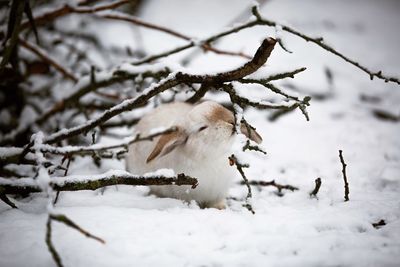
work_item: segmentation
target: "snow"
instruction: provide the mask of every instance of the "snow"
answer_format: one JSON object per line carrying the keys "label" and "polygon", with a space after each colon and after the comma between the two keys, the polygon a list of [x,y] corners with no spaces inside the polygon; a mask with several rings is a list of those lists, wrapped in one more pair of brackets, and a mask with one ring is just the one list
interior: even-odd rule
{"label": "snow", "polygon": [[[371,111],[378,107],[399,115],[400,87],[378,80],[370,81],[367,75],[317,47],[304,41],[279,31],[292,54],[287,53],[277,46],[267,64],[257,75],[264,76],[305,65],[308,69],[296,77],[277,83],[282,87],[295,84],[294,92],[300,96],[329,92],[333,95],[324,100],[312,99],[308,108],[311,119],[308,123],[298,110],[272,122],[267,121],[267,113],[249,109],[244,112],[245,117],[263,137],[263,145],[269,155],[252,152],[240,153],[240,159],[250,164],[250,168],[244,170],[250,180],[270,180],[299,187],[295,192],[283,191],[284,196],[278,197],[274,188],[253,188],[252,204],[255,216],[241,205],[245,202],[229,199],[227,210],[201,209],[194,203],[187,204],[175,199],[159,198],[148,194],[147,187],[112,186],[103,191],[62,192],[54,209],[55,213],[64,214],[83,228],[105,240],[106,244],[102,245],[61,224],[53,223],[53,242],[65,266],[334,266],[398,266],[400,261],[400,124],[376,119]],[[283,0],[267,2],[261,9],[262,15],[315,36],[323,36],[327,43],[374,70],[379,70],[399,76],[400,72],[398,45],[400,38],[397,29],[400,22],[398,1],[352,0],[323,1],[315,0]],[[0,266],[55,266],[44,241],[48,199],[43,192],[24,199],[9,198],[20,208],[16,211],[0,201]],[[170,0],[166,1],[150,1],[140,16],[143,20],[174,28],[190,36],[201,38],[219,31],[249,3],[241,1],[208,2],[198,1],[189,4],[185,1]],[[226,38],[216,47],[253,54],[263,37],[275,34],[276,28],[258,27]],[[212,73],[232,69],[243,64],[243,59],[223,56],[208,53],[197,58],[186,68],[196,73]],[[105,161],[100,170],[92,168],[91,158],[81,158],[71,163],[70,176],[81,179],[124,168],[124,163],[113,160]],[[180,45],[183,41],[142,29],[145,49],[156,53]],[[344,187],[338,151],[343,150],[350,188],[350,201],[344,202]],[[243,200],[248,192],[245,186],[235,185],[229,194]],[[322,185],[316,199],[308,197],[317,177],[321,177]],[[334,83],[331,92],[324,75],[325,66],[332,70]],[[259,87],[248,86],[249,93],[243,96],[261,96],[266,92]],[[380,97],[380,103],[366,103],[360,100],[360,94]],[[385,219],[386,226],[376,229],[371,224]],[[178,62],[184,55],[170,57],[168,63]],[[171,170],[162,170],[160,174],[172,175]],[[9,152],[0,151],[0,155],[16,152],[11,147]],[[120,36],[122,42],[132,36]],[[172,17],[170,12],[180,14]]]}

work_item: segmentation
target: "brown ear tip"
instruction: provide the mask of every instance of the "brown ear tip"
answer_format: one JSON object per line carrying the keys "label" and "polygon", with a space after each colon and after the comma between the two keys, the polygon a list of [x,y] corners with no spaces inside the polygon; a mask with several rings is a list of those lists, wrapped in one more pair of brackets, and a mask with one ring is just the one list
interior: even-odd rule
{"label": "brown ear tip", "polygon": [[155,155],[150,155],[146,160],[146,164],[147,164],[152,161],[155,157]]}

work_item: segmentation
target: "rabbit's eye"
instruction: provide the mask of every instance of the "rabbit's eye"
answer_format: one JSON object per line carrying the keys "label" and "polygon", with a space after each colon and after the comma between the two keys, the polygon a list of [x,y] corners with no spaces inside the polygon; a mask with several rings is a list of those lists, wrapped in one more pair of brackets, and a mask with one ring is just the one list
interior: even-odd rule
{"label": "rabbit's eye", "polygon": [[206,129],[207,128],[209,127],[207,126],[204,126],[200,127],[198,131],[200,132]]}

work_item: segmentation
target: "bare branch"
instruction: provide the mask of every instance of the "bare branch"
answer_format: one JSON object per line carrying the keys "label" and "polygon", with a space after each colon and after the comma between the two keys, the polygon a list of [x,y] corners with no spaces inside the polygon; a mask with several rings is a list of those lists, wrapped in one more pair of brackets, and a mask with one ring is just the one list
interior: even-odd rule
{"label": "bare branch", "polygon": [[[329,45],[325,44],[323,38],[313,38],[298,31],[288,26],[284,25],[278,23],[264,18],[260,15],[256,5],[252,9],[253,14],[257,19],[253,22],[259,25],[265,25],[273,27],[280,26],[282,30],[290,33],[301,38],[307,42],[311,42],[322,48],[327,51],[341,58],[352,65],[356,67],[362,71],[368,74],[371,80],[375,77],[382,80],[386,82],[391,82],[396,83],[400,85],[400,81],[398,78],[385,75],[380,71],[374,72],[363,66],[359,63],[342,54]],[[251,22],[248,23],[251,24]]]}
{"label": "bare branch", "polygon": [[252,145],[249,139],[248,139],[242,149],[245,153],[246,150],[259,152],[265,155],[267,155],[267,152],[262,149],[257,145]]}
{"label": "bare branch", "polygon": [[49,216],[51,220],[54,220],[64,224],[78,231],[87,237],[95,240],[101,242],[99,243],[105,244],[105,241],[102,239],[94,235],[83,229],[82,228],[67,217],[65,215],[59,214],[50,214]]}
{"label": "bare branch", "polygon": [[154,133],[150,134],[146,136],[143,136],[139,133],[134,136],[121,141],[115,144],[109,145],[100,145],[96,144],[89,146],[76,146],[60,147],[56,147],[49,145],[43,145],[39,147],[40,151],[44,153],[48,153],[61,155],[65,155],[69,157],[72,155],[77,154],[82,156],[87,155],[93,155],[94,152],[103,152],[114,149],[119,148],[123,148],[128,149],[128,146],[134,143],[144,141],[151,141],[155,138],[161,135],[168,134],[176,131],[177,129],[176,127],[172,127],[165,130],[158,131]]}
{"label": "bare branch", "polygon": [[229,162],[231,166],[235,165],[243,180],[242,183],[246,185],[248,190],[248,192],[246,198],[246,202],[243,206],[247,208],[252,214],[255,214],[255,212],[251,204],[250,205],[250,200],[252,197],[252,192],[251,188],[249,184],[249,181],[245,174],[243,170],[243,168],[247,168],[250,166],[247,164],[241,164],[233,153],[229,158]]}
{"label": "bare branch", "polygon": [[46,243],[49,250],[54,260],[58,267],[63,267],[62,261],[57,251],[56,250],[52,241],[52,226],[51,224],[53,220],[64,224],[78,231],[84,235],[89,238],[91,238],[103,244],[105,244],[104,240],[90,233],[82,228],[67,217],[65,215],[59,214],[49,214],[47,221],[46,228]]}
{"label": "bare branch", "polygon": [[[35,16],[34,19],[36,26],[44,25],[64,16],[74,13],[93,13],[111,9],[113,9],[130,2],[129,0],[121,0],[117,1],[114,1],[108,4],[97,5],[92,7],[77,7],[66,4],[65,5],[54,10],[50,11],[38,16]],[[21,24],[21,30],[28,28],[30,25],[28,19]]]}
{"label": "bare branch", "polygon": [[344,184],[345,191],[344,196],[345,201],[349,201],[349,186],[346,173],[346,168],[347,164],[344,161],[342,153],[342,150],[339,150],[339,155],[340,161],[342,165],[342,172],[343,176]]}
{"label": "bare branch", "polygon": [[51,224],[52,220],[50,216],[49,216],[47,220],[46,229],[46,237],[45,237],[47,248],[48,246],[49,251],[58,267],[63,267],[63,265],[60,257],[53,244],[52,239],[52,228]]}
{"label": "bare branch", "polygon": [[58,71],[65,77],[68,79],[72,80],[73,82],[77,82],[78,80],[71,71],[68,70],[58,63],[53,59],[46,54],[47,53],[37,46],[29,42],[24,40],[21,38],[19,38],[19,42],[21,45],[23,47],[30,51],[36,55],[45,62],[52,66]]}
{"label": "bare branch", "polygon": [[[254,72],[266,62],[275,44],[274,40],[270,38],[266,38],[263,42],[255,54],[252,60],[240,67],[234,70],[213,75],[192,75],[179,72],[175,74],[171,74],[166,78],[149,88],[143,93],[135,98],[126,100],[110,109],[106,111],[98,117],[85,124],[66,130],[59,131],[53,134],[46,139],[46,143],[54,143],[65,139],[88,131],[96,127],[122,112],[134,109],[145,104],[149,99],[158,94],[182,83],[195,83],[218,84],[236,79],[242,78]],[[104,83],[111,83],[111,80],[105,80]]]}
{"label": "bare branch", "polygon": [[[284,189],[291,191],[295,191],[300,189],[296,187],[291,185],[283,185],[275,182],[275,180],[269,181],[257,181],[253,180],[248,182],[249,185],[265,187],[268,186],[272,186],[277,188],[279,193]],[[241,184],[245,184],[242,180]]]}
{"label": "bare branch", "polygon": [[276,80],[280,80],[286,78],[294,78],[295,75],[302,72],[306,70],[306,68],[304,67],[297,69],[293,71],[280,73],[276,74],[270,76],[265,79],[262,79],[260,80],[266,83]]}
{"label": "bare branch", "polygon": [[372,225],[375,229],[379,229],[384,226],[386,225],[386,221],[382,219],[377,222],[375,223],[372,223]]}
{"label": "bare branch", "polygon": [[321,178],[317,178],[315,181],[315,187],[311,193],[310,191],[310,197],[314,197],[316,198],[322,183],[321,180]]}
{"label": "bare branch", "polygon": [[[91,190],[113,185],[130,185],[134,186],[155,185],[189,185],[194,189],[197,185],[197,179],[183,174],[167,176],[156,174],[149,174],[144,176],[134,175],[124,171],[112,171],[97,175],[88,175],[57,177],[52,177],[51,181],[49,185],[54,191],[68,191]],[[31,178],[8,179],[0,178],[0,186],[5,194],[14,194],[21,195],[29,193],[41,192],[42,188],[36,184],[35,180]]]}
{"label": "bare branch", "polygon": [[232,102],[237,104],[242,107],[251,106],[258,109],[273,109],[288,110],[292,110],[299,107],[308,121],[309,119],[308,115],[305,109],[307,105],[309,107],[309,102],[311,98],[307,96],[300,102],[296,101],[288,102],[281,104],[274,103],[263,101],[254,101],[247,98],[239,95],[235,90],[232,84],[224,84],[220,89],[228,93]]}
{"label": "bare branch", "polygon": [[4,190],[0,185],[0,198],[1,200],[12,208],[15,209],[17,209],[17,207],[13,202],[9,200],[5,193],[3,192]]}
{"label": "bare branch", "polygon": [[[371,80],[375,77],[382,80],[386,82],[392,82],[400,84],[400,80],[396,77],[392,77],[385,75],[380,71],[374,72],[363,66],[359,63],[345,56],[330,46],[324,43],[322,38],[313,38],[285,25],[280,24],[274,21],[268,20],[262,17],[258,12],[257,7],[253,7],[252,11],[254,16],[256,17],[255,19],[232,28],[229,30],[220,33],[210,37],[202,41],[202,43],[210,44],[210,43],[228,35],[239,32],[239,31],[259,25],[261,26],[263,25],[271,27],[281,26],[282,30],[288,32],[301,38],[308,42],[311,42],[317,45],[323,49],[341,58],[352,65],[356,67],[362,71],[368,74]],[[139,64],[148,63],[154,60],[174,54],[195,46],[194,42],[184,45],[163,53],[156,55],[150,57],[140,61],[133,63],[134,65]]]}

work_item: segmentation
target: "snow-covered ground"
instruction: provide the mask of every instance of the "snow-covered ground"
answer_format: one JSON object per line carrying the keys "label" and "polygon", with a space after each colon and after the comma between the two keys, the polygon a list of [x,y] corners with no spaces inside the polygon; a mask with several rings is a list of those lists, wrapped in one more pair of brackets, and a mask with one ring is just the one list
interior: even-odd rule
{"label": "snow-covered ground", "polygon": [[[92,192],[62,192],[55,211],[66,215],[85,229],[105,240],[106,244],[101,244],[59,223],[54,223],[53,240],[65,266],[400,266],[400,122],[380,120],[373,115],[373,110],[380,109],[400,116],[400,86],[379,81],[370,81],[366,74],[317,47],[298,38],[279,32],[288,48],[295,53],[289,55],[277,46],[261,75],[307,67],[307,71],[298,75],[294,80],[283,81],[280,85],[291,85],[299,94],[326,95],[324,100],[312,99],[309,109],[311,119],[308,123],[298,110],[273,122],[266,120],[269,114],[249,109],[245,115],[263,137],[268,156],[248,152],[247,160],[252,167],[245,172],[251,180],[275,180],[279,183],[297,186],[300,190],[294,192],[284,191],[284,196],[278,197],[274,188],[253,189],[252,203],[256,214],[252,214],[238,201],[230,200],[227,210],[201,209],[194,203],[188,205],[178,200],[149,196],[147,188],[120,186]],[[323,36],[327,43],[372,69],[400,76],[400,55],[398,51],[400,16],[400,2],[395,0],[340,0],[334,1],[322,0],[270,0],[260,10],[267,17],[290,25],[313,36]],[[0,201],[0,266],[55,266],[44,241],[47,212],[47,198],[40,193],[25,199],[14,201],[20,209],[11,209]],[[172,28],[199,38],[218,32],[251,4],[246,1],[165,1],[150,1],[142,13],[143,19]],[[258,27],[226,38],[219,43],[220,47],[253,54],[262,38],[277,35],[275,29]],[[195,58],[188,67],[192,71],[201,73],[231,69],[243,63],[242,59],[209,54]],[[183,42],[159,33],[140,29],[145,50],[156,52],[173,47]],[[122,25],[116,31],[103,30],[114,43],[128,43],[136,32]],[[350,187],[350,201],[343,202],[344,188],[338,152],[339,148],[343,150]],[[84,168],[88,161],[80,160],[72,164],[70,174],[99,173],[96,169]],[[322,177],[322,186],[317,199],[310,199],[309,194],[317,177]],[[237,185],[231,191],[231,197],[244,198],[247,192],[245,186]],[[124,164],[115,161],[106,161],[101,170],[123,169]],[[329,84],[325,74],[326,67],[333,73],[333,83]],[[371,224],[385,219],[386,225],[376,230]],[[260,95],[259,88],[247,88],[247,94]],[[376,97],[375,101],[362,101],[366,98]]]}

